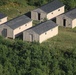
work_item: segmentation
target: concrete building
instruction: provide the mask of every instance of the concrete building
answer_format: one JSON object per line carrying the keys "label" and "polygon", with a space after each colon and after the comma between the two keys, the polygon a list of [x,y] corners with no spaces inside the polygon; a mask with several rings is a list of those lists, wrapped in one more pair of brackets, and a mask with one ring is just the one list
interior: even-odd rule
{"label": "concrete building", "polygon": [[0,35],[5,36],[3,37],[15,39],[16,36],[25,30],[31,27],[32,27],[32,20],[26,16],[24,15],[17,17],[1,25],[0,26]]}
{"label": "concrete building", "polygon": [[7,22],[7,16],[5,14],[1,13],[0,14],[0,24],[2,24],[6,22]]}
{"label": "concrete building", "polygon": [[32,11],[31,12],[31,19],[36,20],[43,20],[45,18],[49,19],[47,20],[52,19],[61,14],[65,12],[64,11],[65,5],[61,2],[57,0],[56,0],[52,1],[52,2],[42,6],[42,7],[36,9]]}
{"label": "concrete building", "polygon": [[57,23],[56,25],[53,21],[49,20],[43,23],[41,23],[35,26],[28,29],[23,32],[23,39],[24,41],[28,41],[32,42],[35,41],[41,43],[46,40],[52,37],[57,35],[58,33],[58,28]]}
{"label": "concrete building", "polygon": [[76,27],[76,8],[74,9],[73,9],[61,15],[56,18],[56,23],[60,26],[68,27],[72,28]]}

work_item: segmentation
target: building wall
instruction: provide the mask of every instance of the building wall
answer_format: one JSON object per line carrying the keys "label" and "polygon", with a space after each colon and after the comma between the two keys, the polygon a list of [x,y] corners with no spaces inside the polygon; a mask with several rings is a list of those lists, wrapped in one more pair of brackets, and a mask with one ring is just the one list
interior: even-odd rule
{"label": "building wall", "polygon": [[58,33],[58,26],[54,27],[56,28],[51,29],[44,33],[39,36],[39,42],[41,43],[46,40],[52,37],[57,35]]}
{"label": "building wall", "polygon": [[[31,19],[34,20],[38,20],[38,12],[34,11],[31,11]],[[40,12],[40,20],[42,20],[46,17],[46,13],[42,12]]]}
{"label": "building wall", "polygon": [[75,18],[72,22],[72,28],[76,27],[76,20]]}
{"label": "building wall", "polygon": [[13,31],[13,35],[17,35],[18,34],[31,27],[32,27],[32,21],[29,22],[17,28]]}
{"label": "building wall", "polygon": [[60,25],[58,26],[63,26],[63,15],[59,15],[61,16],[57,16],[56,19],[56,24]]}
{"label": "building wall", "polygon": [[4,29],[7,29],[7,33],[6,31],[7,35],[6,38],[13,38],[13,30],[9,27],[5,25],[1,25],[0,28],[0,35],[4,36],[5,38],[4,34],[5,36]]}
{"label": "building wall", "polygon": [[38,20],[37,13],[38,12],[31,11],[31,19],[34,20]]}
{"label": "building wall", "polygon": [[43,21],[44,18],[48,18],[46,17],[46,13],[41,13],[41,19],[39,20]]}
{"label": "building wall", "polygon": [[6,22],[7,22],[7,17],[0,19],[0,24],[2,24]]}
{"label": "building wall", "polygon": [[[23,32],[23,40],[26,41],[33,42],[34,41],[38,42],[39,40],[39,35],[30,29],[31,30],[27,30]],[[33,37],[33,40],[31,40],[30,35],[34,36]]]}
{"label": "building wall", "polygon": [[[65,12],[65,6],[63,6],[47,14],[47,18],[48,20],[56,17],[61,14]],[[50,9],[49,8],[49,10],[50,10]]]}
{"label": "building wall", "polygon": [[72,19],[71,19],[64,14],[59,16],[56,18],[56,23],[60,26],[64,26],[63,20],[65,19],[66,21],[66,26],[64,27],[68,27],[72,28]]}
{"label": "building wall", "polygon": [[66,19],[66,27],[68,27],[72,28],[72,19],[68,18],[70,17],[65,16],[64,18]]}

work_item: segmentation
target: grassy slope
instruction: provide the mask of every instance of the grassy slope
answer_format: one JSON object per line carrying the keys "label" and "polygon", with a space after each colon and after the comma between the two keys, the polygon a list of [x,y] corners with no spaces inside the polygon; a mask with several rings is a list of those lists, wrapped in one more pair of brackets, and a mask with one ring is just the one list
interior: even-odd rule
{"label": "grassy slope", "polygon": [[11,4],[0,6],[0,12],[4,13],[8,16],[8,20],[20,15],[24,14],[30,11],[31,10],[32,10],[36,7],[27,5],[23,6],[19,6],[18,4],[11,3]]}
{"label": "grassy slope", "polygon": [[[69,48],[69,49],[74,47],[75,46],[76,38],[76,28],[72,29],[69,28],[59,27],[59,34],[56,36],[52,38],[47,40],[48,41],[43,42],[42,45],[47,45],[49,47],[53,47],[51,48],[55,47],[59,49],[65,49],[65,50]],[[31,10],[32,10],[36,7],[26,5],[26,6],[23,7],[16,4],[7,4],[9,5],[1,6],[0,7],[0,11],[8,15],[8,19],[11,19],[22,14],[24,14]],[[21,14],[19,12],[20,10]]]}
{"label": "grassy slope", "polygon": [[56,48],[60,49],[61,50],[67,50],[71,48],[74,48],[76,45],[76,28],[73,29],[69,28],[59,27],[59,34],[56,36],[52,38],[47,40],[48,41],[43,42],[42,46],[43,45],[46,45],[51,48],[55,47]]}

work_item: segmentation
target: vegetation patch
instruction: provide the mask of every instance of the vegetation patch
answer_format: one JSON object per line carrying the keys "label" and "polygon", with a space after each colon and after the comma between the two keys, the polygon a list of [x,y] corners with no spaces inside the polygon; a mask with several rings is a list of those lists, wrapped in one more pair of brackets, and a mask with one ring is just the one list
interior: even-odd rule
{"label": "vegetation patch", "polygon": [[[73,29],[69,28],[59,27],[59,34],[53,38],[49,39],[41,44],[40,44],[36,42],[31,43],[29,42],[23,42],[22,40],[18,39],[13,40],[9,39],[4,39],[4,38],[0,36],[0,75],[76,75],[76,28]],[[1,12],[6,14],[10,18],[8,18],[9,20],[17,16],[27,13],[29,11],[33,10],[33,9],[46,3],[47,2],[52,1],[50,0],[25,0],[0,0],[0,10]],[[66,6],[66,10],[68,10],[72,8],[76,7],[76,1],[74,0],[61,0]],[[38,22],[33,23],[35,24]],[[16,2],[13,2],[14,1]],[[33,6],[34,5],[36,6]]]}
{"label": "vegetation patch", "polygon": [[76,71],[75,68],[76,70],[76,45],[75,41],[76,43],[76,38],[74,30],[76,30],[76,28],[72,29],[69,28],[59,27],[59,34],[53,38],[49,39],[41,44],[40,44],[36,42],[31,43],[29,42],[23,42],[22,40],[18,39],[13,40],[9,39],[5,39],[2,37],[0,37],[0,74],[3,75],[11,75],[9,74],[16,75],[50,75],[48,74],[53,75],[75,75]]}

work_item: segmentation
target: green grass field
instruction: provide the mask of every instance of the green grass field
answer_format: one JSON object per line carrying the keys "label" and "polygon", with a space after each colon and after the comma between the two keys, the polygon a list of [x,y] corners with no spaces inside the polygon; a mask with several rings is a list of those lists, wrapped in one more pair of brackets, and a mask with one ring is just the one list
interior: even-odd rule
{"label": "green grass field", "polygon": [[9,20],[18,16],[26,13],[34,9],[35,8],[37,7],[33,6],[29,6],[29,5],[24,6],[20,6],[16,4],[12,4],[11,2],[11,4],[0,6],[0,12],[1,12],[7,15],[8,16],[8,20]]}
{"label": "green grass field", "polygon": [[76,45],[76,28],[72,29],[71,28],[59,27],[59,34],[56,36],[47,40],[48,41],[43,42],[42,45],[46,45],[51,48],[55,48],[54,47],[59,49],[62,50],[68,50],[75,47]]}
{"label": "green grass field", "polygon": [[[61,49],[65,49],[65,50],[70,48],[74,48],[72,47],[76,46],[76,28],[73,29],[69,28],[59,27],[59,34],[56,36],[47,40],[48,41],[43,42],[42,45],[47,45],[49,47],[53,47],[51,48],[55,47]],[[1,6],[0,7],[0,12],[4,13],[8,16],[8,20],[9,20],[18,16],[26,13],[36,8],[37,7],[31,6],[27,6],[29,5],[24,6],[20,6],[16,4],[7,4],[9,5]],[[34,21],[34,25],[35,24],[39,22]],[[21,12],[21,13],[20,14],[20,12]]]}

